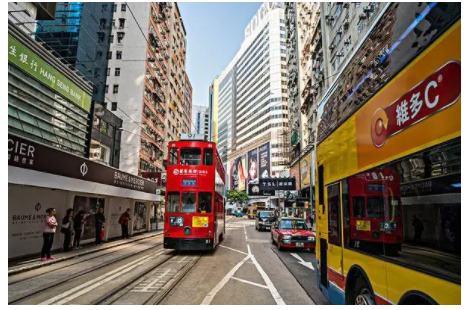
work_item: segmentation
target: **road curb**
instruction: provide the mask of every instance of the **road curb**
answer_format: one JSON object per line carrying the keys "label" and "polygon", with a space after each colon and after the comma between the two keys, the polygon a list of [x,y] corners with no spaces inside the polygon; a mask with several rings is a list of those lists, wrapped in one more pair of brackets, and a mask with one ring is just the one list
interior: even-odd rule
{"label": "road curb", "polygon": [[57,260],[48,261],[37,264],[31,266],[14,269],[8,271],[8,276],[10,276],[18,274],[43,267],[75,258],[86,255],[98,252],[104,250],[116,247],[121,245],[133,243],[142,240],[147,239],[158,236],[163,234],[162,231],[155,234],[147,235],[140,238],[131,239],[127,242],[120,243],[116,244],[112,244],[112,241],[109,246],[96,248],[64,257],[56,259]]}

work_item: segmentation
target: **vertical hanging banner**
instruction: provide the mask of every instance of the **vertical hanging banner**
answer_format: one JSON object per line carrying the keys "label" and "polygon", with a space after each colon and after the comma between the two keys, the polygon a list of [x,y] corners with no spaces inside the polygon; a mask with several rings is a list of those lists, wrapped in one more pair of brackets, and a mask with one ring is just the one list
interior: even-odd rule
{"label": "vertical hanging banner", "polygon": [[230,181],[231,189],[235,189],[236,191],[238,188],[238,179],[237,174],[238,176],[237,167],[237,159],[232,159],[234,160],[230,160],[230,167],[231,165],[230,174]]}
{"label": "vertical hanging banner", "polygon": [[259,177],[262,178],[268,178],[271,176],[270,169],[270,164],[271,166],[270,159],[270,142],[267,142],[267,143],[259,147],[258,155],[260,164],[259,167]]}
{"label": "vertical hanging banner", "polygon": [[238,185],[239,191],[245,191],[246,189],[246,175],[245,171],[246,163],[246,157],[244,156],[242,156],[238,158]]}
{"label": "vertical hanging banner", "polygon": [[256,149],[249,151],[247,157],[248,155],[248,184],[258,184],[259,180],[259,176],[258,178],[259,172],[258,151],[257,147]]}

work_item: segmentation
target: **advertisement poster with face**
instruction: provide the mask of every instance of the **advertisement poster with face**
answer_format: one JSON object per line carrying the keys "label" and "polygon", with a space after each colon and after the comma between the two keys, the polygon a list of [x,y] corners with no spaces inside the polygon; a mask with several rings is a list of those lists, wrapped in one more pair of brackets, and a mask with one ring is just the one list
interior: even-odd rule
{"label": "advertisement poster with face", "polygon": [[258,150],[259,156],[259,177],[262,178],[266,178],[271,177],[270,168],[270,142],[267,143],[259,147],[259,152]]}
{"label": "advertisement poster with face", "polygon": [[311,153],[309,153],[300,160],[300,164],[301,182],[301,187],[304,188],[309,187],[311,182]]}
{"label": "advertisement poster with face", "polygon": [[237,159],[235,159],[230,161],[231,168],[230,173],[231,182],[230,180],[231,188],[232,189],[238,190],[238,176],[237,163]]}
{"label": "advertisement poster with face", "polygon": [[78,212],[82,211],[84,212],[83,216],[84,222],[82,228],[83,229],[82,236],[82,240],[93,239],[95,238],[95,216],[98,212],[98,208],[104,208],[104,202],[105,202],[104,198],[100,198],[81,196],[75,196],[73,206],[74,214],[78,214]]}
{"label": "advertisement poster with face", "polygon": [[134,232],[139,231],[146,230],[146,204],[143,202],[135,202],[134,214],[133,221],[133,230]]}
{"label": "advertisement poster with face", "polygon": [[258,161],[258,149],[255,149],[248,152],[248,184],[258,184],[258,178],[259,180],[258,173],[259,168]]}

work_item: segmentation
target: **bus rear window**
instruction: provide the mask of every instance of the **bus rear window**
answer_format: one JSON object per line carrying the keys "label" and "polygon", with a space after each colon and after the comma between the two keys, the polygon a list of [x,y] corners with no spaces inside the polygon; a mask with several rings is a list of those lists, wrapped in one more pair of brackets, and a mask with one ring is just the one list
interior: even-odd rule
{"label": "bus rear window", "polygon": [[200,192],[198,198],[198,213],[211,213],[212,211],[212,194],[207,192]]}
{"label": "bus rear window", "polygon": [[181,165],[200,165],[201,163],[201,149],[199,148],[182,148],[181,151],[181,157],[180,162],[181,160]]}
{"label": "bus rear window", "polygon": [[205,166],[209,166],[213,165],[213,149],[209,148],[205,148],[204,151],[204,164]]}
{"label": "bus rear window", "polygon": [[180,196],[179,192],[169,192],[168,195],[167,208],[166,212],[179,212],[179,206]]}
{"label": "bus rear window", "polygon": [[189,213],[195,213],[195,208],[196,194],[192,192],[188,192],[186,193],[182,193],[182,211],[180,212]]}

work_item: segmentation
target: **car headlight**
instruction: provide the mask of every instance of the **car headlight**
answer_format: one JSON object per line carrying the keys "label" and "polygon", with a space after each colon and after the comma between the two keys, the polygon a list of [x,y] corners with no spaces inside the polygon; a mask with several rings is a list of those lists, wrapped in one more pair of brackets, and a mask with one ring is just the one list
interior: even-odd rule
{"label": "car headlight", "polygon": [[290,240],[291,238],[291,236],[289,235],[285,235],[281,238],[284,240]]}
{"label": "car headlight", "polygon": [[315,241],[315,237],[313,236],[309,236],[308,239],[308,241]]}

